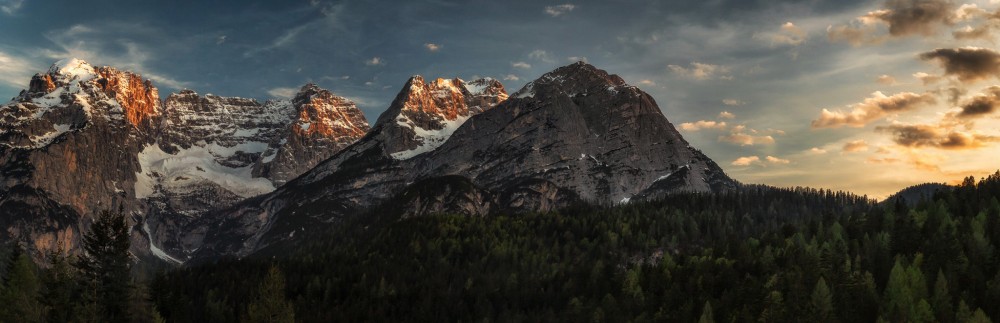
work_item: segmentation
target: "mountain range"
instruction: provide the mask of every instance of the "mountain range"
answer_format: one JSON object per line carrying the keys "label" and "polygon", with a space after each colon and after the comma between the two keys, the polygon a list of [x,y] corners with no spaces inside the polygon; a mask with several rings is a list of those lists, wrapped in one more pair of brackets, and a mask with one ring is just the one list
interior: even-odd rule
{"label": "mountain range", "polygon": [[617,76],[582,62],[554,69],[510,95],[499,80],[410,77],[387,109],[371,125],[352,101],[309,83],[290,100],[260,101],[181,90],[162,99],[155,85],[137,74],[110,67],[96,67],[77,59],[63,60],[31,78],[29,87],[0,109],[0,238],[20,242],[37,256],[50,249],[79,250],[81,236],[99,212],[124,212],[130,218],[133,252],[139,259],[177,264],[226,256],[242,257],[281,241],[291,241],[311,230],[381,209],[407,218],[440,212],[475,216],[555,210],[576,204],[613,205],[660,197],[673,192],[720,192],[740,187],[715,162],[687,143],[648,94]]}

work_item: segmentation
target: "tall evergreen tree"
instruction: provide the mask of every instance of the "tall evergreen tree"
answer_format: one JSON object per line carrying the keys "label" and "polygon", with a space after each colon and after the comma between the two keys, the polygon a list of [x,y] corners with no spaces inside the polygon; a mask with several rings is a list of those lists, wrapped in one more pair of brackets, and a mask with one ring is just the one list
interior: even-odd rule
{"label": "tall evergreen tree", "polygon": [[7,322],[42,322],[44,315],[44,307],[39,301],[41,285],[37,277],[35,265],[27,254],[17,248],[12,254],[12,258],[9,263],[6,280],[4,278],[4,287],[0,295],[0,321]]}
{"label": "tall evergreen tree", "polygon": [[73,316],[75,301],[74,295],[77,285],[75,281],[74,269],[71,266],[68,258],[61,249],[52,251],[47,255],[48,261],[48,268],[43,272],[42,279],[42,288],[40,301],[46,308],[46,321],[54,323],[59,322],[69,322]]}
{"label": "tall evergreen tree", "polygon": [[834,312],[833,303],[833,295],[826,283],[824,278],[821,277],[817,283],[811,295],[811,299],[810,304],[814,319],[820,322],[825,322],[832,319],[832,313]]}
{"label": "tall evergreen tree", "polygon": [[711,305],[709,301],[706,301],[706,302],[703,308],[701,317],[699,319],[698,323],[714,323],[714,316],[713,311]]}
{"label": "tall evergreen tree", "polygon": [[129,251],[130,245],[128,226],[124,214],[120,212],[115,214],[108,212],[102,212],[93,224],[90,231],[83,236],[83,254],[76,265],[79,271],[82,282],[85,297],[93,297],[93,302],[96,306],[96,313],[100,321],[112,323],[129,321],[130,273],[131,264]]}
{"label": "tall evergreen tree", "polygon": [[242,321],[246,322],[275,323],[295,322],[294,308],[285,295],[285,279],[283,274],[278,267],[273,265],[269,268],[265,278],[258,287],[257,295],[252,302],[248,305]]}
{"label": "tall evergreen tree", "polygon": [[940,322],[950,322],[954,319],[954,314],[951,297],[948,289],[947,278],[940,270],[935,281],[934,293],[932,297],[932,306],[935,312],[936,319]]}

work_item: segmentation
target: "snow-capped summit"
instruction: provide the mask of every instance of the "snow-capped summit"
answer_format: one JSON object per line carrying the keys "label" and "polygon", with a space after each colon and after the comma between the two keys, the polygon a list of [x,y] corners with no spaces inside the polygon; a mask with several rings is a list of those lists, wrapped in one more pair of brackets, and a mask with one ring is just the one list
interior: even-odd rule
{"label": "snow-capped summit", "polygon": [[92,77],[96,76],[97,73],[94,67],[88,63],[80,59],[74,58],[69,58],[60,60],[53,64],[49,69],[49,74],[57,74],[69,76]]}

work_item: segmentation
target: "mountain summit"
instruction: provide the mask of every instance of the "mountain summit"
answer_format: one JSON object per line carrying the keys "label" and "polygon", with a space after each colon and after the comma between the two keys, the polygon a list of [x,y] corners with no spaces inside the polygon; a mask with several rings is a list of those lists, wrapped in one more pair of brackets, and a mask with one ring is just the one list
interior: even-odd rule
{"label": "mountain summit", "polygon": [[[221,211],[220,222],[201,226],[219,227],[198,246],[200,256],[244,255],[313,228],[313,223],[326,223],[358,215],[373,207],[388,206],[406,217],[442,212],[484,215],[502,212],[550,211],[580,202],[609,205],[680,191],[708,192],[735,189],[737,185],[717,164],[689,145],[673,127],[649,95],[618,77],[585,63],[577,63],[549,72],[501,102],[498,91],[496,105],[463,118],[462,101],[468,107],[467,89],[457,80],[440,79],[429,84],[414,76],[366,137],[274,192]],[[448,128],[448,135],[432,142],[422,135]],[[430,141],[433,148],[400,155]]]}

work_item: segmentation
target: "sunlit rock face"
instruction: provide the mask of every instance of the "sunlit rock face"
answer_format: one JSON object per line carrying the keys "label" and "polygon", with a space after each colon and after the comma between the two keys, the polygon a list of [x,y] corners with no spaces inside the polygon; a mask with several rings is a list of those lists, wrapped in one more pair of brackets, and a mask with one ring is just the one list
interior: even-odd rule
{"label": "sunlit rock face", "polygon": [[213,209],[269,192],[365,135],[370,126],[352,102],[313,85],[306,85],[293,100],[278,100],[261,103],[253,99],[200,95],[188,89],[172,94],[161,102],[157,88],[137,74],[108,67],[95,67],[76,58],[55,63],[47,72],[33,76],[26,91],[0,107],[0,227],[4,238],[22,242],[37,255],[54,248],[77,251],[80,235],[99,211],[126,212],[133,224],[133,250],[137,255],[179,262],[185,258],[181,228]]}
{"label": "sunlit rock face", "polygon": [[208,259],[222,255],[243,255],[304,234],[319,223],[330,223],[377,208],[408,216],[445,212],[479,216],[497,213],[550,211],[581,202],[609,205],[681,191],[711,192],[735,189],[737,183],[728,177],[718,165],[690,145],[679,134],[649,95],[616,76],[582,62],[549,72],[508,97],[497,81],[482,81],[483,91],[472,91],[466,82],[442,79],[427,83],[420,77],[411,78],[368,135],[295,180],[267,195],[234,206],[213,219],[225,219],[213,225],[219,228],[203,237],[197,257]]}

